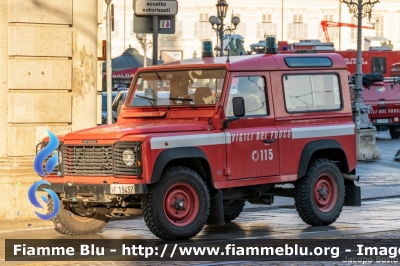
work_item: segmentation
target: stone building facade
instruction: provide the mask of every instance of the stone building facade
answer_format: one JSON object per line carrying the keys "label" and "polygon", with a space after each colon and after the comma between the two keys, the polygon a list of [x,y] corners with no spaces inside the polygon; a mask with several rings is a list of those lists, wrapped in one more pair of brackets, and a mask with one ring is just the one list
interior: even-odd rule
{"label": "stone building facade", "polygon": [[0,215],[2,219],[15,221],[35,218],[34,209],[28,200],[27,192],[32,183],[40,179],[33,169],[36,144],[47,135],[47,130],[60,134],[96,125],[96,99],[97,91],[102,89],[96,80],[101,80],[101,65],[97,62],[101,52],[101,31],[103,0],[0,0],[0,72],[0,185],[2,196],[0,203]]}

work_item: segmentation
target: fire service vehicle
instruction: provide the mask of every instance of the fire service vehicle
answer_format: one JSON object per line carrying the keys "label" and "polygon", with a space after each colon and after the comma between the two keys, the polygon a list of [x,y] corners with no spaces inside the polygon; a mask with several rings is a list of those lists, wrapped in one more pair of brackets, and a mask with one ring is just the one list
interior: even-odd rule
{"label": "fire service vehicle", "polygon": [[[188,239],[197,235],[206,224],[222,225],[237,218],[243,210],[246,201],[256,204],[271,205],[275,196],[293,197],[298,214],[305,223],[315,226],[331,225],[338,218],[344,206],[361,206],[360,188],[355,185],[356,150],[355,127],[353,122],[346,62],[340,54],[261,54],[248,56],[195,58],[168,64],[143,68],[136,73],[116,124],[100,126],[69,133],[59,137],[59,164],[52,174],[44,178],[52,184],[47,186],[59,195],[61,209],[53,221],[57,232],[74,235],[94,234],[102,230],[112,216],[123,214],[131,215],[140,212],[151,232],[158,237],[167,240]],[[38,150],[48,144],[46,139],[39,145]]]}
{"label": "fire service vehicle", "polygon": [[384,131],[389,130],[390,136],[394,139],[398,139],[400,136],[400,77],[392,77],[383,79],[383,77],[375,83],[374,80],[368,79],[369,75],[364,75],[363,81],[364,85],[363,96],[364,102],[372,107],[368,115],[371,121],[378,131]]}

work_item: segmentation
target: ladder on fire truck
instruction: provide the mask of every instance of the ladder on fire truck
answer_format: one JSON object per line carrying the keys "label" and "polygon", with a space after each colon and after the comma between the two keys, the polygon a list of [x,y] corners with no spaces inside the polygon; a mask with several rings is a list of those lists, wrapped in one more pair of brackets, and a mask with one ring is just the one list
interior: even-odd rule
{"label": "ladder on fire truck", "polygon": [[[347,27],[356,28],[359,26],[356,24],[350,23],[336,22],[324,20],[322,20],[321,23],[322,28],[324,32],[326,40],[326,42],[330,42],[330,40],[327,27]],[[373,26],[362,26],[362,28],[371,29],[375,29],[375,25],[373,23]]]}

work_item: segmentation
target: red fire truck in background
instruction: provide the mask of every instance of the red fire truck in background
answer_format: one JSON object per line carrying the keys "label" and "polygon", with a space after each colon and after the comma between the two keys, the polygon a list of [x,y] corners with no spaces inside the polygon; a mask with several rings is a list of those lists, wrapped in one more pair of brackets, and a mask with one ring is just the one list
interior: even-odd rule
{"label": "red fire truck in background", "polygon": [[372,108],[369,114],[369,118],[378,131],[384,131],[389,130],[390,136],[394,139],[398,139],[400,136],[400,77],[389,77],[391,78],[386,78],[381,82],[378,81],[368,85],[364,83],[363,100],[366,104],[371,106]]}
{"label": "red fire truck in background", "polygon": [[[400,74],[400,51],[388,50],[382,50],[389,48],[379,47],[371,47],[370,50],[362,52],[362,73],[374,73],[379,72],[385,77],[395,76]],[[322,42],[319,40],[300,40],[300,42],[290,44],[286,41],[278,41],[278,53],[314,53],[334,52],[343,56],[346,62],[349,72],[353,75],[356,71],[356,50],[336,51],[332,42]]]}
{"label": "red fire truck in background", "polygon": [[[322,22],[321,20],[321,25],[325,36],[326,42],[330,42],[330,40],[327,27],[347,27],[356,28],[359,26],[356,24],[350,23],[336,22],[323,20]],[[375,25],[371,26],[362,26],[362,28],[371,29],[375,29]]]}

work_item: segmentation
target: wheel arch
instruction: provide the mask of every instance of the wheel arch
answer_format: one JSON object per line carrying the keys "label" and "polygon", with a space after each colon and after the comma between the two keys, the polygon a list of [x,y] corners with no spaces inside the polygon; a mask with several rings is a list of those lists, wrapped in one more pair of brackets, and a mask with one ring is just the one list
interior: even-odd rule
{"label": "wheel arch", "polygon": [[195,147],[183,147],[179,148],[175,148],[169,149],[163,151],[158,155],[153,168],[153,171],[150,182],[151,184],[155,183],[159,181],[164,170],[169,167],[176,166],[184,166],[192,169],[198,173],[207,182],[214,187],[213,182],[211,170],[206,154],[200,149]]}
{"label": "wheel arch", "polygon": [[300,160],[298,170],[298,178],[302,178],[306,175],[307,169],[310,161],[316,158],[325,158],[334,161],[340,161],[341,165],[339,166],[340,170],[344,172],[349,173],[350,171],[346,154],[343,149],[341,145],[337,140],[329,139],[325,139],[323,140],[318,140],[312,141],[306,144],[303,149]]}

